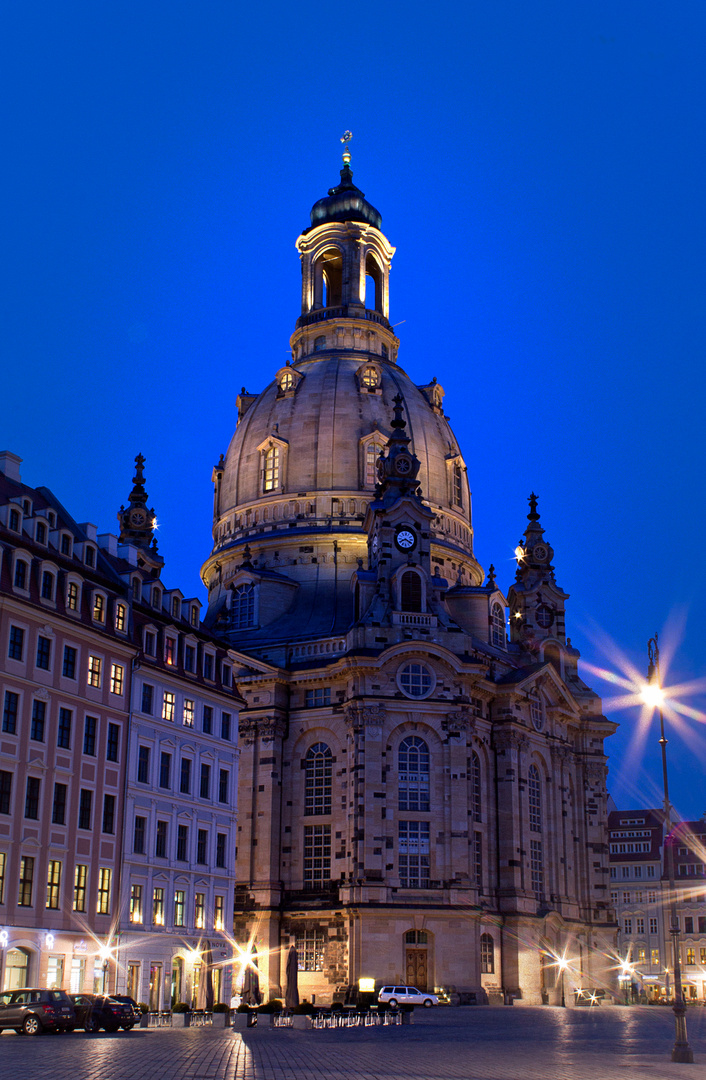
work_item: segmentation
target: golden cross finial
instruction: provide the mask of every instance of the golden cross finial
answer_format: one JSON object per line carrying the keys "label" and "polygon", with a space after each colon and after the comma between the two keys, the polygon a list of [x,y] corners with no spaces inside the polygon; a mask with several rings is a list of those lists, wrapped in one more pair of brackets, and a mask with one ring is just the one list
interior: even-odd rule
{"label": "golden cross finial", "polygon": [[340,141],[344,144],[343,160],[345,165],[349,165],[351,158],[350,150],[348,145],[353,136],[351,130],[346,130],[341,137]]}

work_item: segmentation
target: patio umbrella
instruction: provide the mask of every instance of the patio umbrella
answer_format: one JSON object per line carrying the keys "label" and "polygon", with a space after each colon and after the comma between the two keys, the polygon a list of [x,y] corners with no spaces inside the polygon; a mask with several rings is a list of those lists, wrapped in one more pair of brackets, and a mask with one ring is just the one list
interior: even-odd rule
{"label": "patio umbrella", "polygon": [[243,983],[242,998],[244,1003],[253,1007],[258,1005],[262,1002],[262,997],[259,986],[259,974],[257,968],[257,950],[253,944],[252,954],[244,975]]}
{"label": "patio umbrella", "polygon": [[286,981],[285,1008],[292,1009],[299,1005],[298,976],[298,956],[295,946],[291,944],[288,954],[286,965]]}
{"label": "patio umbrella", "polygon": [[201,961],[197,994],[197,1008],[201,1010],[212,1011],[214,999],[212,973],[213,960],[210,942],[206,941],[201,953]]}

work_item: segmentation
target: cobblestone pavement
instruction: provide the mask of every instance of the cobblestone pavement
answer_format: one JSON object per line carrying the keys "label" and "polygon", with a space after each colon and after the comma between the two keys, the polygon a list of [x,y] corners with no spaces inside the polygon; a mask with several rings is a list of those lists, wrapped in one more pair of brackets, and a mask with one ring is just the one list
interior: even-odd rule
{"label": "cobblestone pavement", "polygon": [[697,1063],[693,1065],[675,1065],[669,1059],[674,1037],[673,1014],[667,1008],[647,1007],[583,1009],[487,1007],[417,1011],[413,1026],[305,1031],[259,1027],[242,1034],[210,1028],[137,1030],[128,1033],[89,1035],[84,1033],[28,1038],[5,1032],[0,1039],[0,1075],[8,1080],[113,1080],[645,1080],[706,1079],[706,1009],[700,1008],[688,1012],[689,1037]]}

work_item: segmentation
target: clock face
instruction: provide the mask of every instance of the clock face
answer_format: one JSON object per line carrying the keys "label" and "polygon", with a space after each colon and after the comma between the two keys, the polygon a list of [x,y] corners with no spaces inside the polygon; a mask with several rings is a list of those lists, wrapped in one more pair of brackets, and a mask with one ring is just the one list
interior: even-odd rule
{"label": "clock face", "polygon": [[136,508],[130,512],[129,519],[130,526],[134,528],[141,528],[145,523],[147,519],[147,516],[144,510]]}
{"label": "clock face", "polygon": [[416,546],[416,537],[410,528],[402,527],[396,532],[395,541],[398,547],[404,551],[410,551]]}
{"label": "clock face", "polygon": [[395,470],[398,475],[407,475],[411,470],[412,463],[410,458],[406,455],[399,455],[395,461]]}
{"label": "clock face", "polygon": [[532,554],[534,559],[539,562],[542,562],[546,560],[548,556],[548,552],[547,547],[543,544],[538,544],[534,546]]}

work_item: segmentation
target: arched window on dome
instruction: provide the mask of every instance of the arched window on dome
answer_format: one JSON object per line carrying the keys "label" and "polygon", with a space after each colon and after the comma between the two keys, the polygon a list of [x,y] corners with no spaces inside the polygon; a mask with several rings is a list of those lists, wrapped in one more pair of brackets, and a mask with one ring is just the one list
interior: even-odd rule
{"label": "arched window on dome", "polygon": [[422,582],[418,573],[413,570],[408,570],[403,573],[400,580],[400,610],[403,612],[421,612],[422,608]]}
{"label": "arched window on dome", "polygon": [[491,611],[491,641],[493,645],[504,648],[506,643],[505,628],[505,618],[502,606],[498,603],[493,603]]}
{"label": "arched window on dome", "polygon": [[280,449],[277,445],[272,445],[264,452],[263,489],[266,492],[273,491],[278,489],[280,485]]}
{"label": "arched window on dome", "polygon": [[233,592],[230,615],[231,627],[234,631],[250,628],[255,625],[255,603],[256,589],[254,584],[248,583],[236,587]]}
{"label": "arched window on dome", "polygon": [[383,312],[383,276],[379,265],[373,254],[368,254],[365,263],[365,305],[367,310],[374,310],[382,314]]}
{"label": "arched window on dome", "polygon": [[461,464],[457,462],[453,466],[452,487],[453,505],[463,508],[463,472]]}
{"label": "arched window on dome", "polygon": [[398,754],[398,805],[400,811],[413,812],[430,812],[430,755],[427,743],[417,736],[409,736],[400,743]]}
{"label": "arched window on dome", "polygon": [[304,759],[305,771],[305,816],[325,815],[331,813],[332,755],[330,748],[323,741],[310,746]]}
{"label": "arched window on dome", "polygon": [[476,822],[482,822],[482,780],[480,758],[475,751],[471,753],[469,774],[470,794],[470,807],[472,819]]}
{"label": "arched window on dome", "polygon": [[325,250],[314,263],[314,307],[321,306],[325,308],[340,305],[342,301],[343,263],[342,253],[338,248],[333,247]]}

